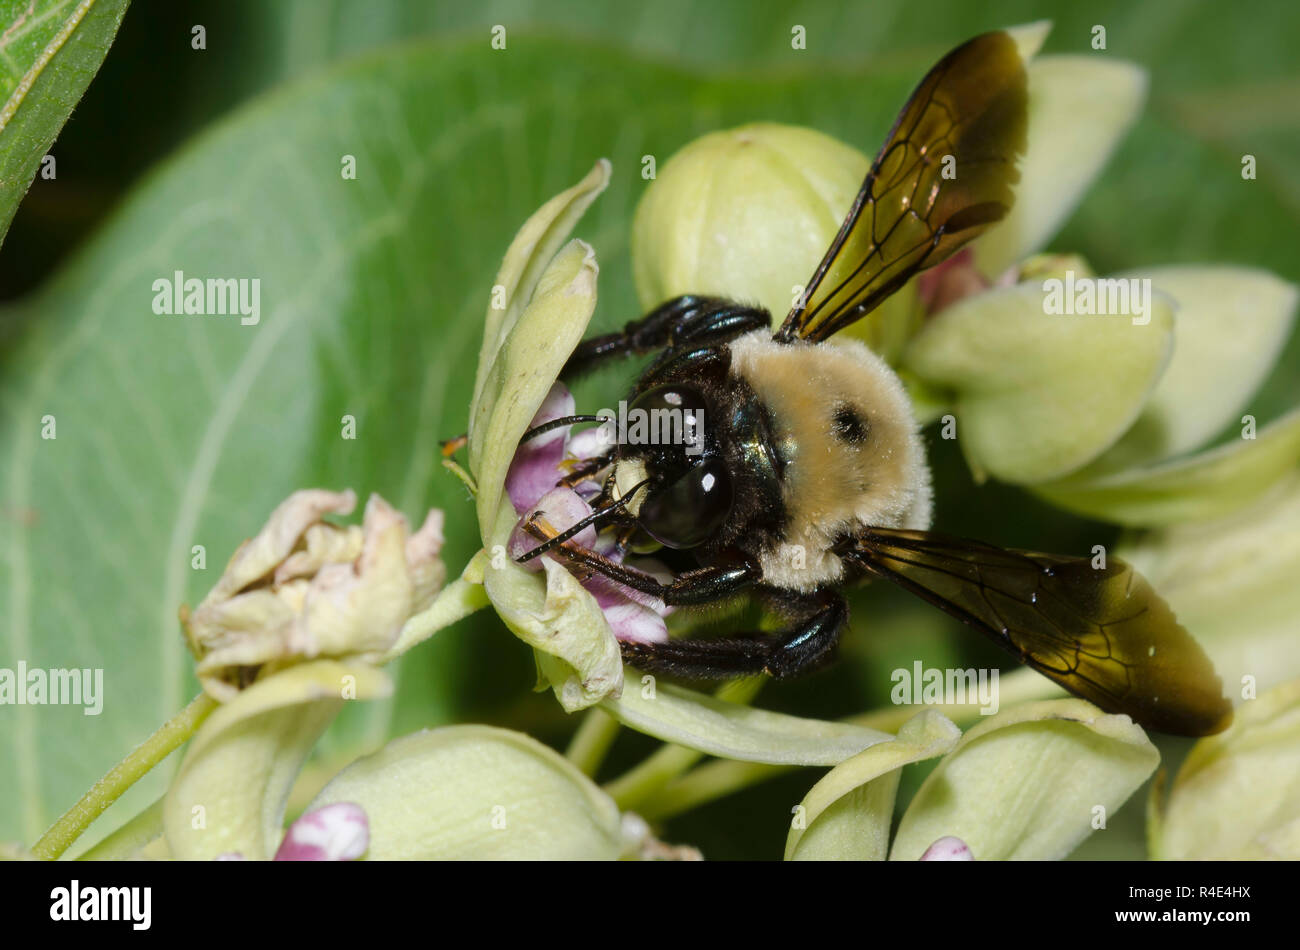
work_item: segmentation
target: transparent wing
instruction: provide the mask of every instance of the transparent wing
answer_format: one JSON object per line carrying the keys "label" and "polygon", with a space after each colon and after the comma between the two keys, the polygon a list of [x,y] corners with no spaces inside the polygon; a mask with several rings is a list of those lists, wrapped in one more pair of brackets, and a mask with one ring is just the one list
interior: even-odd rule
{"label": "transparent wing", "polygon": [[795,306],[775,335],[779,341],[823,340],[867,314],[915,274],[942,261],[1007,214],[1013,202],[1012,187],[1019,179],[1016,163],[1026,144],[1027,89],[1024,65],[1014,41],[1005,31],[979,35],[948,54],[926,75],[901,112],[836,237],[807,286],[801,305]]}
{"label": "transparent wing", "polygon": [[1231,722],[1232,706],[1222,695],[1220,681],[1204,651],[1177,621],[1169,607],[1130,565],[1109,556],[1103,569],[1095,569],[1090,560],[1003,549],[990,545],[926,532],[870,528],[846,544],[846,554],[870,573],[890,580],[981,631],[1026,663],[1067,689],[1110,712],[1127,714],[1141,725],[1167,733],[1196,736],[1218,733]]}

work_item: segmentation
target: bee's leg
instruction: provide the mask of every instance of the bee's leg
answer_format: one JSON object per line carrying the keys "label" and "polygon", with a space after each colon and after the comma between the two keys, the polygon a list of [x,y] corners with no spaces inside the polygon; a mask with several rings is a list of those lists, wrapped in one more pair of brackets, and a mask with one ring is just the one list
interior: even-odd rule
{"label": "bee's leg", "polygon": [[772,318],[767,311],[723,299],[686,295],[668,301],[638,320],[628,323],[621,331],[592,338],[579,343],[561,373],[561,378],[569,378],[587,371],[606,359],[687,345],[707,345],[723,343],[753,330],[769,328]]}
{"label": "bee's leg", "polygon": [[[549,552],[593,572],[599,573],[624,586],[661,599],[669,606],[691,606],[705,604],[733,595],[757,582],[761,577],[761,568],[751,561],[743,560],[728,564],[708,566],[678,574],[670,584],[665,584],[646,572],[618,563],[599,553],[569,541],[556,546]],[[547,535],[534,525],[535,531],[526,524],[525,531],[542,541]]]}
{"label": "bee's leg", "polygon": [[[720,679],[765,672],[777,678],[791,677],[815,668],[830,659],[847,619],[847,605],[841,597],[829,590],[798,598],[791,606],[805,608],[806,614],[798,625],[780,634],[748,633],[730,637],[652,643],[621,641],[624,661],[642,670],[693,679]],[[711,565],[677,575],[670,584],[663,584],[654,577],[569,541],[556,546],[551,553],[632,589],[655,596],[672,606],[698,606],[726,598],[762,580],[761,567],[745,558],[734,563]],[[544,539],[544,532],[533,535]]]}
{"label": "bee's leg", "polygon": [[831,658],[848,617],[847,605],[839,595],[829,591],[813,595],[806,600],[812,611],[794,628],[778,634],[751,633],[725,638],[678,640],[656,643],[623,641],[621,645],[624,661],[640,670],[691,679],[721,679],[764,672],[776,678],[792,677],[816,669]]}
{"label": "bee's leg", "polygon": [[614,454],[612,451],[585,460],[574,467],[556,483],[557,487],[573,488],[597,474],[612,463]]}

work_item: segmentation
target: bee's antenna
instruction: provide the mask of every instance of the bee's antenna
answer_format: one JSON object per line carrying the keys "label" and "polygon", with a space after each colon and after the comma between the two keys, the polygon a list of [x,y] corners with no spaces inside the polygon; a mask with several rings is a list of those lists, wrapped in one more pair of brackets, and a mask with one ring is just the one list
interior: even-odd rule
{"label": "bee's antenna", "polygon": [[606,422],[610,417],[598,415],[580,414],[556,418],[533,428],[524,433],[520,440],[521,445],[535,437],[558,428],[585,422]]}
{"label": "bee's antenna", "polygon": [[636,484],[618,500],[594,510],[588,515],[560,533],[550,538],[516,558],[516,563],[524,563],[547,552],[575,536],[586,528],[608,519],[623,511],[637,491],[649,484],[650,479],[647,478]]}

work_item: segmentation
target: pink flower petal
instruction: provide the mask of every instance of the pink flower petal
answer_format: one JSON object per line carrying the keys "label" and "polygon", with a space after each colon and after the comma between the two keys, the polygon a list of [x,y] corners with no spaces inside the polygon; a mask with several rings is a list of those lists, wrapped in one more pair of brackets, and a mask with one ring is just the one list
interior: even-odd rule
{"label": "pink flower petal", "polygon": [[927,314],[934,315],[961,299],[983,291],[990,286],[989,282],[975,266],[972,250],[968,247],[917,277],[918,295]]}
{"label": "pink flower petal", "polygon": [[[533,505],[521,513],[523,517],[512,532],[508,546],[508,553],[514,559],[543,543],[523,531],[523,522],[535,512],[541,512],[541,517],[557,532],[565,530],[591,514],[592,508],[581,496],[571,489],[563,487],[554,487],[548,491]],[[584,547],[592,547],[596,541],[596,529],[589,526],[577,534],[572,540]],[[540,558],[524,563],[533,570],[541,570]]]}
{"label": "pink flower petal", "polygon": [[945,836],[935,841],[924,853],[919,860],[926,861],[973,861],[974,857],[968,846],[962,839],[952,836]]}
{"label": "pink flower petal", "polygon": [[[542,434],[522,444],[517,451],[506,476],[505,487],[513,505],[520,514],[535,506],[540,498],[553,488],[561,476],[560,465],[565,455],[566,437],[570,427],[565,426]],[[574,414],[575,404],[571,394],[561,383],[555,382],[530,424],[529,429],[555,419]]]}
{"label": "pink flower petal", "polygon": [[667,627],[663,617],[652,609],[631,601],[624,601],[607,607],[601,605],[604,615],[616,638],[621,641],[664,642],[668,639]]}
{"label": "pink flower petal", "polygon": [[[611,447],[605,427],[582,430],[569,436],[569,426],[542,435],[522,445],[513,459],[505,484],[513,505],[521,517],[508,542],[508,554],[514,559],[543,543],[522,530],[523,521],[538,511],[553,530],[562,531],[591,514],[589,500],[601,489],[596,481],[583,482],[574,489],[557,486],[565,459],[580,461],[603,453]],[[672,611],[659,598],[631,589],[598,574],[583,581],[583,586],[593,595],[618,639],[660,643],[668,638],[664,617]],[[574,399],[562,385],[556,382],[529,427],[574,413]],[[619,561],[611,534],[599,536],[595,528],[588,527],[571,539],[578,544]],[[662,564],[641,558],[635,566],[666,583],[672,576]],[[539,571],[542,567],[540,558],[524,563],[529,570]]]}
{"label": "pink flower petal", "polygon": [[617,443],[610,438],[610,431],[605,424],[594,425],[590,428],[581,430],[571,435],[566,443],[566,451],[569,456],[578,460],[584,460],[604,454]]}
{"label": "pink flower petal", "polygon": [[353,860],[361,857],[369,847],[369,830],[367,817],[361,806],[348,802],[341,802],[325,806],[303,815],[291,825],[274,857],[278,861],[298,861]]}

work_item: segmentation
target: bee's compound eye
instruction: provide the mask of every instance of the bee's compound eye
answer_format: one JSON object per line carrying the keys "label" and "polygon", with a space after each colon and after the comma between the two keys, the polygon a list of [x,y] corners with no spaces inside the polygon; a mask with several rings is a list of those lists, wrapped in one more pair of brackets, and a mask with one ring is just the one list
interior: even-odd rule
{"label": "bee's compound eye", "polygon": [[731,511],[733,498],[731,482],[720,460],[714,459],[697,464],[671,484],[649,495],[640,509],[638,520],[644,531],[664,546],[676,549],[692,548],[704,543],[726,520]]}
{"label": "bee's compound eye", "polygon": [[700,447],[704,444],[704,434],[706,402],[702,392],[687,384],[669,384],[650,389],[638,395],[628,408],[628,423],[623,434],[628,444],[634,446],[642,445]]}

